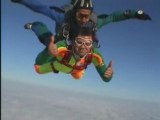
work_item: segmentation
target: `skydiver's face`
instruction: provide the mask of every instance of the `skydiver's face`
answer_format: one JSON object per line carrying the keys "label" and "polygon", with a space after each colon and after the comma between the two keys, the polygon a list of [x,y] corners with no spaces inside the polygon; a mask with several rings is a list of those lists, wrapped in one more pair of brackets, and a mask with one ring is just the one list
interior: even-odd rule
{"label": "skydiver's face", "polygon": [[76,13],[76,17],[77,23],[81,26],[82,26],[87,22],[89,21],[91,13],[91,10],[87,9],[79,9]]}
{"label": "skydiver's face", "polygon": [[81,57],[85,56],[86,54],[91,52],[92,46],[92,36],[84,36],[78,35],[80,36],[76,37],[74,45],[74,50],[75,54],[76,54]]}

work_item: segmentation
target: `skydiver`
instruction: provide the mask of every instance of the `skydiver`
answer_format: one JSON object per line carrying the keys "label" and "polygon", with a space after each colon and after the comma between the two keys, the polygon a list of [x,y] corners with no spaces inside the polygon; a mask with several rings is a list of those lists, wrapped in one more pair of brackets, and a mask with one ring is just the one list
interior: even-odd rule
{"label": "skydiver", "polygon": [[[111,80],[113,73],[112,62],[110,62],[108,66],[106,66],[103,59],[101,54],[98,51],[98,49],[93,47],[93,36],[94,30],[89,27],[84,26],[80,28],[79,32],[75,34],[73,43],[70,45],[66,44],[65,40],[62,40],[56,43],[54,42],[55,40],[53,35],[50,36],[50,42],[48,46],[49,47],[51,46],[50,45],[55,49],[52,54],[49,53],[47,47],[41,52],[38,55],[35,62],[35,69],[37,73],[42,74],[53,72],[55,73],[62,72],[64,73],[71,74],[73,78],[77,79],[81,79],[82,78],[87,67],[90,63],[93,63],[97,71],[104,82],[108,82]],[[42,36],[46,33],[51,33],[48,29],[43,23],[39,22],[34,22],[32,26],[32,31],[36,33],[36,35],[41,36]],[[37,32],[36,28],[37,29],[39,30]]]}
{"label": "skydiver", "polygon": [[[44,5],[44,4],[36,0],[10,0],[13,2],[21,4],[29,8],[34,11],[45,15],[55,21],[56,26],[55,31],[56,31],[55,42],[56,42],[65,38],[66,39],[68,39],[68,44],[71,44],[73,40],[74,32],[79,30],[79,27],[85,26],[89,26],[94,30],[96,31],[102,27],[112,22],[116,22],[129,19],[130,19],[151,20],[150,16],[145,13],[141,10],[135,11],[137,10],[129,10],[131,9],[121,12],[115,12],[109,15],[105,14],[97,16],[93,10],[93,5],[92,0],[71,0],[70,5],[74,8],[70,9],[66,10],[67,9],[61,9],[61,7],[51,6]],[[96,47],[100,47],[98,40],[95,33],[94,42],[94,46]],[[30,23],[24,26],[26,27],[24,28],[29,29],[30,26],[32,26],[32,23]],[[46,35],[46,37],[49,37],[51,35]],[[49,43],[49,40],[48,42],[45,43]]]}

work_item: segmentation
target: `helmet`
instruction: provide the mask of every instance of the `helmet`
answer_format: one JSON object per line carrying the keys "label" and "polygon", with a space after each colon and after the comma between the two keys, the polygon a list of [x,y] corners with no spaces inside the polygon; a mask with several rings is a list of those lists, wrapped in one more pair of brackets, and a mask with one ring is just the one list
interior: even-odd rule
{"label": "helmet", "polygon": [[75,9],[88,9],[93,10],[93,5],[92,0],[74,0],[74,4],[73,4]]}

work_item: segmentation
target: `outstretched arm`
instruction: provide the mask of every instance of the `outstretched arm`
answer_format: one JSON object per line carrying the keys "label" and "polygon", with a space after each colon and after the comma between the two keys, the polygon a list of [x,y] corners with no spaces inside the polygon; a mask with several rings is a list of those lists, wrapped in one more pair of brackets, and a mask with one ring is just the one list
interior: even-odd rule
{"label": "outstretched arm", "polygon": [[93,60],[92,61],[97,71],[104,82],[108,82],[112,79],[113,71],[112,64],[112,60],[109,64],[108,67],[106,66],[103,59],[101,54],[99,53],[98,49],[95,49],[94,47]]}
{"label": "outstretched arm", "polygon": [[104,77],[107,78],[112,78],[113,72],[112,62],[111,60],[104,74]]}
{"label": "outstretched arm", "polygon": [[62,13],[60,13],[56,11],[55,10],[50,8],[51,7],[44,4],[39,1],[35,0],[11,0],[11,2],[17,3],[21,4],[34,11],[35,12],[40,13],[46,16],[47,16],[52,19],[58,24],[59,23],[60,25],[60,21],[61,23],[64,19],[64,14]]}
{"label": "outstretched arm", "polygon": [[108,66],[107,68],[105,64],[103,65],[97,66],[96,68],[101,77],[104,82],[108,82],[112,79],[113,73],[113,69],[111,63],[111,61]]}
{"label": "outstretched arm", "polygon": [[98,15],[97,28],[99,29],[103,26],[111,22],[118,22],[123,20],[132,19],[147,20],[151,20],[151,17],[147,14],[145,13],[141,10],[136,11],[134,10],[127,10],[123,12],[115,12],[109,15],[105,14],[103,14],[99,16]]}

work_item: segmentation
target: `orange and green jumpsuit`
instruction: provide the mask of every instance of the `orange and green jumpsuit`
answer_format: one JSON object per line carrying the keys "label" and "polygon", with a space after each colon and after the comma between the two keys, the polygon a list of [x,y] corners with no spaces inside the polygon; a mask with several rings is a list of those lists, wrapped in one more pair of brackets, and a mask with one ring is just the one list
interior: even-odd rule
{"label": "orange and green jumpsuit", "polygon": [[35,68],[36,72],[40,74],[43,74],[51,72],[61,72],[71,74],[73,78],[78,79],[82,78],[84,74],[85,70],[90,63],[93,63],[97,71],[101,77],[105,82],[109,82],[111,78],[108,79],[104,77],[104,72],[105,72],[107,68],[105,64],[101,54],[100,54],[96,48],[93,48],[91,53],[90,53],[83,57],[79,59],[76,59],[73,52],[67,46],[65,42],[66,41],[61,41],[57,43],[58,49],[58,54],[57,56],[53,56],[48,53],[48,49],[46,48],[40,53],[39,54],[36,59]]}
{"label": "orange and green jumpsuit", "polygon": [[32,30],[36,35],[39,39],[41,43],[45,45],[46,47],[43,51],[39,53],[35,61],[35,69],[38,73],[43,74],[51,72],[55,72],[56,73],[61,72],[71,74],[75,79],[79,79],[82,78],[85,70],[90,63],[93,63],[97,71],[103,80],[106,82],[110,81],[111,78],[106,78],[105,79],[104,74],[107,68],[105,64],[101,54],[98,51],[98,49],[93,47],[91,53],[88,54],[82,58],[77,59],[73,53],[72,50],[72,45],[68,46],[65,40],[60,41],[56,43],[58,48],[58,54],[57,56],[53,56],[48,53],[48,45],[50,41],[52,34],[45,25],[41,22],[36,22],[32,23]]}

